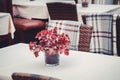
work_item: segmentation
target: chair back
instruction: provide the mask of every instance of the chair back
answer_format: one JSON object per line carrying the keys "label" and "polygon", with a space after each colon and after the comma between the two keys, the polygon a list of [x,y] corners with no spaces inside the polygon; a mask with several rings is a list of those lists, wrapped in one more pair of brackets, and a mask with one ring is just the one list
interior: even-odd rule
{"label": "chair back", "polygon": [[12,0],[0,0],[0,12],[5,12],[10,13],[13,18],[13,16],[12,3]]}
{"label": "chair back", "polygon": [[78,0],[74,0],[76,4],[77,2],[78,4]]}
{"label": "chair back", "polygon": [[13,80],[61,80],[56,78],[55,78],[42,75],[34,74],[28,73],[24,73],[16,72],[11,75]]}
{"label": "chair back", "polygon": [[116,36],[117,40],[116,39],[117,42],[117,55],[120,56],[120,30],[119,32],[120,28],[120,16],[117,16],[116,25],[116,32],[117,38]]}
{"label": "chair back", "polygon": [[106,1],[105,3],[106,0],[94,0],[94,2],[92,3],[97,4],[106,4]]}
{"label": "chair back", "polygon": [[[94,4],[94,0],[87,0],[88,3],[93,4]],[[74,0],[78,3],[82,3],[83,0]]]}
{"label": "chair back", "polygon": [[90,1],[94,4],[112,4],[114,0],[92,0]]}
{"label": "chair back", "polygon": [[80,51],[84,51],[89,52],[90,48],[90,44],[92,32],[93,27],[88,25],[81,25],[80,28],[80,32],[79,41],[78,50]]}
{"label": "chair back", "polygon": [[75,21],[61,20],[52,20],[48,22],[47,27],[48,31],[50,29],[54,29],[52,28],[57,27],[58,29],[58,33],[67,33],[69,35],[71,43],[70,45],[70,49],[75,50],[84,51],[88,52],[90,47],[90,43],[92,31],[92,26],[84,25],[81,24],[81,22]]}
{"label": "chair back", "polygon": [[47,27],[48,31],[49,29],[53,29],[55,27],[59,28],[58,29],[58,33],[61,33],[59,34],[63,33],[67,33],[69,35],[71,43],[70,45],[70,49],[74,50],[78,50],[79,36],[80,29],[79,31],[80,27],[80,25],[83,23],[76,21],[62,20],[50,20],[47,25],[48,29]]}
{"label": "chair back", "polygon": [[50,2],[52,3],[47,3],[47,6],[50,17],[51,20],[67,20],[78,21],[78,19],[76,5],[71,3],[55,2]]}
{"label": "chair back", "polygon": [[99,53],[110,55],[113,55],[113,15],[109,14],[92,14],[84,16],[86,17],[86,24],[92,26],[93,26],[93,32],[91,38],[90,48],[90,52]]}
{"label": "chair back", "polygon": [[113,4],[115,4],[120,5],[120,0],[113,0]]}

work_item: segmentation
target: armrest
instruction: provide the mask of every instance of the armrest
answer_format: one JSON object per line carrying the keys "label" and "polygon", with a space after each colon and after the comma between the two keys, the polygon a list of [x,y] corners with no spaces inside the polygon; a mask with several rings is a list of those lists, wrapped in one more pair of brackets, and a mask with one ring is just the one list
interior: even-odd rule
{"label": "armrest", "polygon": [[12,75],[12,79],[15,80],[60,80],[60,79],[48,76],[35,74],[29,73],[24,73],[18,72],[14,72]]}

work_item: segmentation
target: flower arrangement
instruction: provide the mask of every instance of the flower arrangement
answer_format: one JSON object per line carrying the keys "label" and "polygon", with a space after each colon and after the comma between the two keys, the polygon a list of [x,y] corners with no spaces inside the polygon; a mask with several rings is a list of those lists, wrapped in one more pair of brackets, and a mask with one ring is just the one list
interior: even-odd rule
{"label": "flower arrangement", "polygon": [[65,55],[69,55],[69,51],[70,39],[68,35],[64,33],[58,34],[56,26],[54,29],[48,30],[43,30],[37,33],[36,37],[34,37],[38,40],[29,43],[29,46],[30,50],[34,52],[35,57],[37,57],[40,55],[38,54],[42,52],[40,51],[47,53],[49,55],[56,54],[57,53],[61,53],[59,54],[64,53]]}

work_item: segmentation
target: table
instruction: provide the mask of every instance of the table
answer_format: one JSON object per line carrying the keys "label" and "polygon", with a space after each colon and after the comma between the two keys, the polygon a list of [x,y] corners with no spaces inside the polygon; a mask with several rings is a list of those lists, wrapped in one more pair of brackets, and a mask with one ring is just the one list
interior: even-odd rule
{"label": "table", "polygon": [[[48,9],[47,8],[46,3],[49,2],[54,2],[52,1],[58,2],[64,2],[75,3],[74,1],[70,1],[58,0],[60,1],[56,0],[51,0],[51,1],[49,0],[40,1],[40,0],[31,1],[27,0],[25,1],[13,0],[13,10],[14,16],[17,15],[21,16],[22,17],[30,19],[34,18],[41,19],[48,19],[49,17]],[[118,9],[119,7],[120,9],[120,6],[118,5],[105,5],[99,4],[101,5],[95,4],[88,4],[90,5],[86,8],[82,7],[81,4],[77,4],[78,20],[80,21],[82,20],[81,15],[84,15],[90,13],[105,13],[114,11]]]}
{"label": "table", "polygon": [[101,13],[107,13],[118,10],[119,8],[120,10],[120,5],[108,5],[98,4],[100,5],[96,4],[88,4],[88,7],[82,7],[82,5],[81,4],[77,4],[77,8],[78,14],[84,15],[89,14],[96,13],[100,14]]}
{"label": "table", "polygon": [[70,0],[63,1],[65,0],[37,0],[33,1],[27,0],[24,1],[20,0],[22,1],[18,0],[13,0],[13,11],[14,15],[20,15],[22,17],[31,19],[32,18],[44,19],[48,19],[49,17],[49,16],[46,4],[48,2],[64,2],[71,3],[75,3],[75,1],[74,0],[68,1]]}
{"label": "table", "polygon": [[8,13],[4,13],[0,12],[0,35],[5,35],[9,33],[11,33],[12,39],[14,36],[15,28],[10,14]]}
{"label": "table", "polygon": [[69,56],[68,56],[61,54],[60,57],[60,65],[55,67],[50,67],[43,65],[45,64],[44,59],[44,54],[39,54],[41,55],[37,58],[35,58],[33,54],[29,49],[28,44],[19,43],[14,45],[0,49],[0,80],[12,80],[11,77],[10,77],[13,72],[19,72],[32,73],[49,76],[59,78],[63,80],[120,80],[120,57],[112,56],[97,54],[90,53],[86,52],[74,51],[70,50],[70,52]]}

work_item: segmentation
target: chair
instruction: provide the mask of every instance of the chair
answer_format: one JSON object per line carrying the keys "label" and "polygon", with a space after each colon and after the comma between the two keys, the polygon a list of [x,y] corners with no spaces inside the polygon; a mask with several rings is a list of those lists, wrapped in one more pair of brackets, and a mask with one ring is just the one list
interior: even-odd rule
{"label": "chair", "polygon": [[[11,7],[12,1],[13,0],[0,0],[0,12],[6,12],[11,14],[12,17],[12,7],[11,9],[12,5]],[[7,46],[7,45],[11,45],[12,43],[12,41],[11,34],[9,33],[5,35],[0,35],[0,47],[4,47],[4,45]],[[5,43],[4,44],[4,42],[5,42]],[[6,45],[6,43],[7,43],[7,44]]]}
{"label": "chair", "polygon": [[[10,32],[9,34],[4,35],[0,35],[0,48],[4,47],[8,45],[11,45],[12,44],[12,40]],[[7,43],[7,44],[6,45],[6,43]]]}
{"label": "chair", "polygon": [[93,3],[94,4],[105,4],[105,0],[94,0]]}
{"label": "chair", "polygon": [[15,40],[19,42],[27,43],[34,40],[35,36],[37,33],[38,32],[44,29],[45,29],[45,22],[40,20],[34,20],[22,18],[18,18],[14,17],[13,20],[16,30],[15,35]]}
{"label": "chair", "polygon": [[58,32],[63,33],[63,32],[68,34],[70,38],[71,44],[70,45],[70,49],[75,50],[84,51],[88,52],[90,47],[89,48],[90,44],[92,31],[92,27],[87,25],[81,25],[81,22],[75,21],[61,20],[51,20],[50,22],[49,20],[47,27],[48,25],[48,29],[53,29],[51,28],[57,27],[58,28]]}
{"label": "chair", "polygon": [[113,0],[113,4],[115,4],[120,5],[120,0]]}
{"label": "chair", "polygon": [[117,41],[116,39],[117,43],[117,55],[120,56],[120,30],[119,32],[120,28],[120,16],[117,16],[116,25],[116,29]]}
{"label": "chair", "polygon": [[113,42],[114,44],[113,40],[114,36],[113,38],[113,15],[111,14],[89,14],[91,15],[87,14],[89,15],[85,15],[86,19],[86,25],[94,26],[93,27],[93,31],[91,39],[90,48],[90,52],[97,53],[105,54],[109,55],[113,55],[114,54],[113,47]]}
{"label": "chair", "polygon": [[12,0],[0,0],[0,12],[6,12],[10,13],[13,18],[12,5]]}
{"label": "chair", "polygon": [[35,74],[28,73],[14,72],[11,76],[13,80],[60,80],[60,79],[47,76]]}
{"label": "chair", "polygon": [[91,26],[85,25],[81,25],[80,28],[80,34],[79,41],[78,50],[81,51],[89,52],[90,48],[90,44],[92,32],[93,27]]}
{"label": "chair", "polygon": [[80,26],[82,23],[77,21],[61,20],[50,20],[47,25],[49,27],[46,29],[50,30],[48,29],[53,29],[55,27],[59,28],[58,29],[58,33],[67,33],[69,35],[71,43],[69,48],[72,50],[78,50],[79,34]]}
{"label": "chair", "polygon": [[92,0],[91,3],[94,4],[94,0]]}
{"label": "chair", "polygon": [[77,2],[78,4],[78,0],[74,0],[76,4]]}
{"label": "chair", "polygon": [[61,32],[59,33],[63,32],[68,34],[70,38],[71,44],[70,45],[70,49],[75,50],[84,51],[88,52],[89,51],[91,38],[92,32],[92,28],[94,27],[86,25],[81,25],[81,23],[77,21],[70,21],[66,20],[68,21],[64,20],[52,20],[50,21],[49,21],[47,26],[49,30],[50,29],[53,29],[51,28],[57,27],[58,28],[58,32]]}
{"label": "chair", "polygon": [[25,43],[29,43],[29,42],[34,40],[37,33],[40,31],[45,29],[45,25],[47,21],[47,19],[43,19],[35,18],[29,19],[22,17],[19,15],[14,15],[13,20],[14,24],[16,29],[14,42],[16,43],[21,42]]}
{"label": "chair", "polygon": [[76,9],[76,5],[74,4],[69,3],[57,2],[50,2],[52,3],[47,3],[47,6],[50,17],[51,20],[67,20],[78,21],[77,10]]}
{"label": "chair", "polygon": [[[94,0],[86,0],[89,2],[87,3],[94,4]],[[83,0],[75,0],[76,2],[81,3],[82,3]]]}

